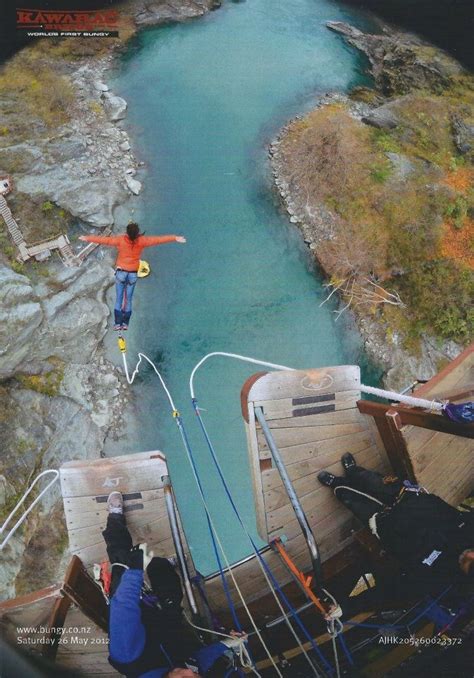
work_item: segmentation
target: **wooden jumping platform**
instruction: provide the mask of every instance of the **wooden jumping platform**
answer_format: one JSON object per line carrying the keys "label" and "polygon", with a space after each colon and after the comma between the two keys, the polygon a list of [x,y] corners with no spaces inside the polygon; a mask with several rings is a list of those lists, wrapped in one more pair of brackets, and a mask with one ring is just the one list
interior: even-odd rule
{"label": "wooden jumping platform", "polygon": [[352,518],[327,488],[322,486],[317,479],[318,472],[325,469],[338,475],[342,473],[340,458],[344,452],[351,452],[359,464],[371,469],[382,470],[387,469],[387,460],[377,436],[367,420],[358,411],[357,402],[360,398],[360,370],[356,365],[313,370],[276,372],[263,375],[246,383],[243,390],[243,413],[245,418],[259,535],[268,542],[277,537],[285,541],[287,550],[304,564],[306,559],[306,545],[289,499],[255,414],[256,407],[261,408],[295,489],[320,547],[323,558],[334,554],[351,540]]}
{"label": "wooden jumping platform", "polygon": [[[255,374],[244,384],[241,394],[242,413],[245,421],[258,531],[262,539],[269,544],[274,538],[280,538],[292,559],[301,570],[306,571],[311,567],[310,553],[294,511],[255,414],[256,407],[261,407],[318,545],[323,563],[353,543],[353,530],[358,527],[354,518],[337,500],[331,491],[319,483],[316,475],[323,469],[341,476],[342,470],[340,459],[343,453],[350,452],[355,456],[357,463],[367,468],[385,472],[389,469],[387,456],[373,420],[358,412],[357,403],[360,398],[360,370],[356,365],[297,371],[286,371]],[[236,577],[247,601],[257,599],[268,588],[256,557],[235,566]],[[291,576],[279,555],[271,549],[262,554],[280,584],[291,581]],[[206,591],[215,607],[223,606],[225,601],[218,576],[206,581]],[[226,575],[231,591],[235,591],[232,580]],[[239,599],[234,596],[235,605],[240,605]]]}
{"label": "wooden jumping platform", "polygon": [[108,459],[73,461],[64,464],[60,470],[60,479],[71,553],[78,556],[84,564],[88,568],[107,559],[105,544],[102,533],[105,528],[108,514],[106,504],[108,495],[113,491],[121,491],[124,497],[124,510],[126,521],[134,543],[146,543],[156,556],[169,557],[174,555],[175,551],[166,506],[163,478],[169,475],[165,456],[158,451],[125,455]]}

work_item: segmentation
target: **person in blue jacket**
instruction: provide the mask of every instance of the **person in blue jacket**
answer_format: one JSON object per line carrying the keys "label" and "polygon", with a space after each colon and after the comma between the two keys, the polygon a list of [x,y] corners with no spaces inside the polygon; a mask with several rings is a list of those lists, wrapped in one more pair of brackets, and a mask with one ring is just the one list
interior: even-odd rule
{"label": "person in blue jacket", "polygon": [[172,564],[165,558],[153,558],[145,569],[153,594],[143,594],[144,576],[143,550],[133,546],[123,512],[123,498],[120,492],[112,492],[108,498],[107,505],[109,513],[106,528],[103,533],[112,570],[109,628],[109,661],[115,669],[129,678],[195,678],[199,676],[223,676],[229,668],[228,656],[233,645],[232,639],[204,646],[184,621],[181,607],[182,591],[181,581]]}

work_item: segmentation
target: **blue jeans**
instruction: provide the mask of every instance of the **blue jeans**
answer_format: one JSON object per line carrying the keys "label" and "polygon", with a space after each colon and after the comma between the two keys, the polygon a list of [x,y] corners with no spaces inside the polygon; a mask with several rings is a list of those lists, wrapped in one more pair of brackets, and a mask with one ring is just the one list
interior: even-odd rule
{"label": "blue jeans", "polygon": [[137,280],[137,272],[129,272],[121,270],[117,270],[115,274],[116,288],[116,300],[114,310],[115,324],[122,325],[128,325],[132,310],[132,300],[136,282]]}

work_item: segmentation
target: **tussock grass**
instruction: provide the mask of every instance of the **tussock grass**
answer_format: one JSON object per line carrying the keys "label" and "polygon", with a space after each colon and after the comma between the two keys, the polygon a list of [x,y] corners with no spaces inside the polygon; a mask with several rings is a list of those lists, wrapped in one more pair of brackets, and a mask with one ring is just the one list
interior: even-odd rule
{"label": "tussock grass", "polygon": [[16,102],[18,117],[24,115],[26,106],[27,115],[38,118],[49,128],[55,127],[68,121],[71,107],[74,99],[73,90],[68,80],[60,71],[55,69],[48,63],[37,58],[37,50],[30,47],[21,51],[6,63],[0,72],[0,97],[7,97],[12,100],[13,108]]}

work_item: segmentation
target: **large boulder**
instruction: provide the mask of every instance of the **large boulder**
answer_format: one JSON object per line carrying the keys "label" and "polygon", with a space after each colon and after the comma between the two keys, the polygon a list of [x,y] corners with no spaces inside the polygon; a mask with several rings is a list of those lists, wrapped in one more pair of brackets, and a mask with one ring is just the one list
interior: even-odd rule
{"label": "large boulder", "polygon": [[456,146],[461,154],[466,155],[471,155],[474,151],[474,122],[473,118],[465,117],[458,113],[452,115],[452,126],[453,134]]}
{"label": "large boulder", "polygon": [[102,228],[113,224],[113,212],[116,206],[123,203],[128,194],[120,183],[106,178],[96,179],[84,176],[80,177],[75,177],[64,172],[64,170],[59,166],[39,174],[20,176],[16,182],[18,190],[25,193],[46,195],[50,196],[50,200],[80,219],[86,221],[95,227]]}
{"label": "large boulder", "polygon": [[104,92],[102,95],[104,109],[110,121],[118,121],[123,119],[126,117],[127,103],[124,99],[118,96],[110,94],[109,92]]}
{"label": "large boulder", "polygon": [[362,118],[362,122],[363,122],[379,129],[392,129],[398,126],[400,122],[399,118],[395,113],[393,104],[389,103],[372,109],[368,115]]}

